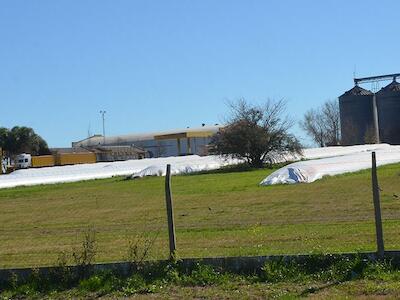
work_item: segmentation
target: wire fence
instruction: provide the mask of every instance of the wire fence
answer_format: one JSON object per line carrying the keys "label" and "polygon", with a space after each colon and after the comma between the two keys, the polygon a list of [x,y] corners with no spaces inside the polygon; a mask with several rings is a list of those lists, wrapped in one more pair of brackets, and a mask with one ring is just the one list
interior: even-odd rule
{"label": "wire fence", "polygon": [[[271,171],[265,170],[254,171],[175,176],[171,178],[171,196],[174,227],[169,231],[165,195],[166,180],[160,177],[128,181],[118,178],[61,185],[27,187],[1,191],[0,196],[0,268],[45,266],[58,264],[61,260],[74,265],[84,255],[93,254],[92,262],[103,262],[156,259],[167,259],[174,250],[174,256],[183,258],[299,254],[318,253],[377,252],[375,218],[371,174],[370,170],[324,178],[311,184],[260,186],[256,184]],[[400,170],[397,164],[377,169],[383,228],[383,239],[386,251],[400,249]],[[170,244],[171,232],[175,232],[175,247]]]}

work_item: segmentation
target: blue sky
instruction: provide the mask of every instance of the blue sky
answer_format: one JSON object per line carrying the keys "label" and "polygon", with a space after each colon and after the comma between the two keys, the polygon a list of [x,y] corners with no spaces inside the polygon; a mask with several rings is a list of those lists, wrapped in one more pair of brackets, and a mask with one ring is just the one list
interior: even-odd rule
{"label": "blue sky", "polygon": [[[24,125],[32,127],[54,147],[69,146],[72,141],[87,137],[89,126],[91,133],[101,133],[100,109],[106,109],[106,135],[200,126],[201,123],[213,124],[221,122],[226,112],[226,101],[243,97],[252,102],[261,102],[268,98],[288,100],[288,113],[296,120],[300,120],[305,111],[339,95],[352,87],[353,71],[358,77],[400,72],[397,25],[400,1],[234,1],[212,0],[192,1],[74,0],[6,1],[0,0],[0,126]],[[296,134],[303,135],[298,128],[293,128]]]}

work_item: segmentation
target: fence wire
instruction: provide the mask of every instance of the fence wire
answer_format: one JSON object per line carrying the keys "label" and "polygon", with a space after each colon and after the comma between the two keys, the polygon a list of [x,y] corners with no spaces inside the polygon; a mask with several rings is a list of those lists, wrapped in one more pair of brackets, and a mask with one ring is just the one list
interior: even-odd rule
{"label": "fence wire", "polygon": [[[257,184],[272,170],[264,170],[224,173],[219,172],[197,175],[172,176],[172,192],[176,233],[177,257],[196,257],[241,256],[376,251],[375,230],[370,170],[324,178],[311,184],[281,185],[263,187]],[[167,219],[164,190],[164,177],[156,177],[127,181],[118,178],[50,186],[24,187],[0,191],[0,268],[56,265],[62,260],[73,265],[87,251],[93,251],[93,262],[103,262],[152,259],[165,259],[169,257]],[[399,165],[389,165],[378,169],[385,246],[387,250],[400,250],[400,174]],[[88,238],[88,231],[93,235]]]}

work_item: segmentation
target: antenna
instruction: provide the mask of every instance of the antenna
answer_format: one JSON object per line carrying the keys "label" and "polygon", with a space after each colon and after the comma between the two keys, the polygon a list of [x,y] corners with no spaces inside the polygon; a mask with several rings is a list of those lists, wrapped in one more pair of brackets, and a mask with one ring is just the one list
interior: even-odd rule
{"label": "antenna", "polygon": [[91,131],[91,124],[89,120],[88,130],[87,133],[88,134],[88,138],[90,138],[92,136]]}
{"label": "antenna", "polygon": [[102,117],[103,131],[103,146],[105,143],[105,115],[106,111],[104,110],[100,110],[100,113]]}

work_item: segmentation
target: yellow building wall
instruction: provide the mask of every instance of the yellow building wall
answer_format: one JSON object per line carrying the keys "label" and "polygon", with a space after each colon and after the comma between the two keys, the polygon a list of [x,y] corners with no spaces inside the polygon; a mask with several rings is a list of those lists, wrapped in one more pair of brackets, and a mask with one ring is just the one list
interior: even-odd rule
{"label": "yellow building wall", "polygon": [[96,163],[96,154],[94,153],[62,153],[64,154],[59,154],[57,155],[56,164],[59,165],[66,165],[81,164],[92,163]]}
{"label": "yellow building wall", "polygon": [[42,156],[32,156],[31,159],[32,167],[43,167],[54,166],[55,164],[55,157],[52,155],[44,155]]}

